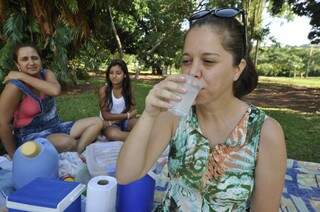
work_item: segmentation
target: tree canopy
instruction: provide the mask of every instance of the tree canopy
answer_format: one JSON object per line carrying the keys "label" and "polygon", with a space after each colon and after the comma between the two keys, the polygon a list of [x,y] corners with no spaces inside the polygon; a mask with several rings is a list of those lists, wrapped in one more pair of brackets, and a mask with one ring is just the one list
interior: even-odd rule
{"label": "tree canopy", "polygon": [[[33,42],[42,50],[44,63],[56,73],[60,81],[67,83],[71,81],[75,82],[79,74],[98,69],[99,65],[107,62],[114,57],[121,57],[125,54],[135,55],[141,67],[151,68],[157,71],[178,63],[184,34],[186,19],[196,10],[215,7],[237,7],[246,9],[249,26],[249,36],[251,41],[255,41],[255,57],[257,58],[259,47],[259,43],[267,33],[267,29],[262,27],[262,10],[267,5],[272,5],[268,8],[276,15],[286,10],[292,10],[299,15],[307,15],[311,17],[312,30],[309,37],[314,43],[319,42],[319,5],[313,1],[283,0],[279,1],[271,0],[228,0],[224,1],[202,0],[195,1],[191,0],[154,0],[150,1],[138,0],[24,0],[17,1],[11,0],[0,0],[0,81],[8,71],[14,67],[11,58],[13,47],[16,43],[25,42]],[[286,8],[285,5],[292,5]]]}
{"label": "tree canopy", "polygon": [[289,4],[291,7],[292,11],[296,14],[300,16],[307,16],[311,18],[310,23],[312,27],[312,28],[308,36],[308,37],[311,41],[312,44],[315,44],[320,43],[320,2],[315,0],[302,1],[300,0],[275,0],[273,1],[272,14],[275,14],[273,15],[280,13],[281,9],[286,5],[284,4]]}

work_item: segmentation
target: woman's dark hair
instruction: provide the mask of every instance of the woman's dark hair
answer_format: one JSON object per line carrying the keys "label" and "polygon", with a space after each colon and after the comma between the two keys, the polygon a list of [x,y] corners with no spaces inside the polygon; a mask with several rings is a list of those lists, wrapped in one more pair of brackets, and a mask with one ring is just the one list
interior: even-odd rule
{"label": "woman's dark hair", "polygon": [[134,105],[132,94],[131,83],[129,74],[128,69],[126,64],[123,60],[119,59],[116,59],[112,60],[107,69],[106,74],[106,80],[107,84],[106,89],[106,96],[108,96],[107,103],[107,107],[110,111],[113,105],[112,96],[112,90],[113,86],[109,76],[111,68],[115,66],[119,66],[123,72],[124,73],[124,77],[122,83],[122,95],[124,98],[125,104],[125,108],[123,112],[128,112],[131,106]]}
{"label": "woman's dark hair", "polygon": [[254,65],[248,54],[246,56],[246,43],[244,39],[244,28],[242,24],[235,18],[228,18],[218,17],[211,15],[209,15],[196,21],[192,24],[189,30],[189,32],[192,28],[204,26],[210,26],[216,32],[220,35],[221,42],[224,49],[232,54],[233,58],[233,65],[237,65],[241,62],[241,58],[246,60],[246,67],[243,71],[238,80],[234,82],[233,87],[233,93],[235,97],[240,98],[248,94],[256,88],[258,81],[258,76]]}
{"label": "woman's dark hair", "polygon": [[19,43],[21,44],[17,44],[14,49],[13,54],[13,59],[15,62],[19,62],[17,61],[18,57],[18,51],[22,48],[26,47],[30,47],[34,49],[38,54],[41,59],[41,53],[37,46],[35,44],[31,43]]}

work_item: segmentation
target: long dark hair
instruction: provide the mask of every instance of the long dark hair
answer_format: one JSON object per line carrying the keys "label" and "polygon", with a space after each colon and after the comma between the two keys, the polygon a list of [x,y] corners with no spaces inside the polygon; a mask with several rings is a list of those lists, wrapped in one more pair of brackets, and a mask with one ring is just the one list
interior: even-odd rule
{"label": "long dark hair", "polygon": [[123,60],[119,59],[116,59],[112,60],[107,69],[106,74],[106,80],[107,84],[105,92],[106,92],[106,95],[108,98],[106,103],[108,108],[110,111],[113,105],[112,96],[112,92],[113,86],[109,76],[111,68],[115,66],[119,66],[123,72],[124,73],[124,77],[122,81],[122,95],[124,98],[125,104],[125,108],[123,112],[127,112],[131,109],[129,108],[134,105],[132,94],[131,83],[129,74],[128,69],[126,64]]}
{"label": "long dark hair", "polygon": [[203,26],[209,26],[215,30],[220,36],[221,42],[224,49],[232,54],[233,58],[233,65],[237,65],[241,62],[241,58],[246,60],[246,66],[240,76],[238,80],[233,83],[233,93],[235,97],[240,98],[248,94],[256,88],[258,81],[258,76],[254,65],[250,57],[246,53],[245,49],[247,48],[244,39],[244,28],[242,24],[235,18],[228,18],[218,17],[211,15],[209,15],[196,21],[191,25],[189,31],[193,28]]}

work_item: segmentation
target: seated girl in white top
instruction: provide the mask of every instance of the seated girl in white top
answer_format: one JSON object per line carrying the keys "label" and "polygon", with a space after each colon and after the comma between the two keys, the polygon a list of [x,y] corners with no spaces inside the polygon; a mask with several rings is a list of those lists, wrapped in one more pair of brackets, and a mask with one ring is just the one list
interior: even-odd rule
{"label": "seated girl in white top", "polygon": [[130,81],[130,79],[126,63],[123,60],[117,59],[116,60],[112,60],[110,64],[107,69],[106,76],[106,85],[99,89],[99,103],[102,119],[103,117],[106,126],[103,131],[103,133],[108,140],[117,140],[124,141],[128,135],[129,132],[137,121],[136,116],[137,112],[135,108],[135,103]]}

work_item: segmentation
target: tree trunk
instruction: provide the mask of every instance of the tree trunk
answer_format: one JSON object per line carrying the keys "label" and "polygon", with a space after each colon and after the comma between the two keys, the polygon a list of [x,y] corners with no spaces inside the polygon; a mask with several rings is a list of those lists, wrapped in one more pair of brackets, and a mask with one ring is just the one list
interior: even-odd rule
{"label": "tree trunk", "polygon": [[167,76],[168,75],[167,70],[168,72],[168,66],[165,66],[162,70],[162,76]]}
{"label": "tree trunk", "polygon": [[53,35],[54,30],[53,21],[52,23],[53,17],[52,19],[53,14],[52,10],[55,9],[48,6],[48,2],[46,2],[42,0],[33,0],[31,4],[32,4],[32,9],[33,15],[36,19],[40,27],[41,31],[45,38],[47,38]]}
{"label": "tree trunk", "polygon": [[4,22],[5,18],[6,13],[5,15],[5,13],[7,4],[7,0],[0,0],[0,23]]}
{"label": "tree trunk", "polygon": [[308,58],[307,67],[305,73],[305,78],[309,77],[308,76],[308,74],[310,70],[310,66],[312,58],[313,48],[313,47],[314,46],[310,45],[309,57]]}
{"label": "tree trunk", "polygon": [[138,63],[136,63],[135,68],[135,79],[138,80],[139,78],[140,72],[140,68]]}
{"label": "tree trunk", "polygon": [[109,4],[108,8],[111,22],[112,29],[117,42],[117,44],[120,54],[121,59],[123,59],[124,55],[121,42],[120,38],[117,32],[117,30],[114,23],[112,15],[112,10]]}
{"label": "tree trunk", "polygon": [[260,44],[260,41],[258,40],[257,39],[255,48],[254,63],[255,67],[257,65],[258,55],[259,48]]}
{"label": "tree trunk", "polygon": [[249,21],[249,9],[251,4],[251,0],[242,0],[242,8],[244,8],[247,13],[245,17],[246,20],[242,20],[242,21],[247,23],[247,30],[246,45],[245,43],[246,47],[246,55],[249,57],[251,49],[251,44],[250,40],[252,36],[252,34],[249,35],[249,29],[248,31]]}

